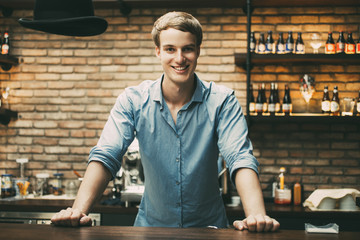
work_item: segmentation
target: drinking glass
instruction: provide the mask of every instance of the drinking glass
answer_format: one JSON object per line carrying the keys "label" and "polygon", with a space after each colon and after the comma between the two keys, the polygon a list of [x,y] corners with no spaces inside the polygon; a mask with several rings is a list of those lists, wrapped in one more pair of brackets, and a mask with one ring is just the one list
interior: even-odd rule
{"label": "drinking glass", "polygon": [[318,50],[321,46],[322,44],[321,37],[319,33],[314,33],[311,35],[311,39],[310,44],[313,49],[313,53],[316,54],[320,53],[318,51]]}
{"label": "drinking glass", "polygon": [[306,112],[308,113],[310,112],[309,107],[310,99],[311,99],[313,94],[315,91],[315,80],[307,74],[305,74],[300,80],[300,90],[301,94],[304,99],[306,103]]}

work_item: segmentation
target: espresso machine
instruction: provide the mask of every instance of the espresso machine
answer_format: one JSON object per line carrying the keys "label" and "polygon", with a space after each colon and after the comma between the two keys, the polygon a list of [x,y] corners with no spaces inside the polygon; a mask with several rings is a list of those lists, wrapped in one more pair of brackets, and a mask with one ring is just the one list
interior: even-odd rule
{"label": "espresso machine", "polygon": [[128,148],[127,152],[123,155],[122,166],[120,170],[117,175],[120,176],[121,181],[121,189],[120,193],[121,201],[125,202],[125,206],[128,207],[132,203],[140,203],[141,199],[144,192],[144,178],[143,167],[141,163],[141,159],[140,155],[138,142],[136,138]]}

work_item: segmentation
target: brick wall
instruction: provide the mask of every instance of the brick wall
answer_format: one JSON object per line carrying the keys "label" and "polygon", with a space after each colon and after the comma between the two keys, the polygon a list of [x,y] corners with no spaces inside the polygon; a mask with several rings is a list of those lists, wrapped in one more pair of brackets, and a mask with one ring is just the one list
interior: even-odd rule
{"label": "brick wall", "polygon": [[[71,170],[76,170],[83,174],[85,169],[89,150],[96,144],[114,101],[125,87],[137,84],[145,79],[157,79],[162,71],[154,52],[154,48],[150,35],[153,22],[168,9],[134,9],[128,18],[121,15],[117,9],[97,9],[96,15],[104,17],[109,23],[108,31],[100,36],[82,38],[58,36],[30,30],[21,27],[16,21],[21,17],[32,16],[32,10],[15,10],[10,18],[0,17],[1,31],[7,26],[10,30],[12,53],[20,58],[21,63],[7,72],[0,70],[1,87],[10,86],[11,90],[9,101],[12,109],[18,111],[21,117],[7,126],[0,126],[0,173],[20,174],[15,159],[28,157],[30,162],[26,165],[26,175],[32,176],[40,172],[54,173],[58,171],[64,173],[66,179],[76,178]],[[274,124],[254,124],[250,129],[256,155],[261,163],[261,178],[266,195],[268,195],[268,185],[276,175],[280,166],[286,166],[290,180],[301,180],[308,192],[317,187],[360,187],[359,129],[356,125],[308,124],[289,124],[285,126]],[[234,89],[241,104],[245,107],[246,71],[234,65],[234,52],[246,52],[246,17],[241,9],[211,9],[184,9],[200,19],[204,29],[204,40],[197,70],[198,75],[204,80],[218,82]],[[357,40],[360,18],[360,8],[324,8],[259,8],[254,11],[252,30],[257,32],[271,30],[275,31],[275,40],[277,31],[301,31],[308,50],[308,40],[311,32],[320,31],[324,40],[328,31],[353,31]],[[300,111],[304,110],[304,103],[297,90],[299,77],[304,73],[308,73],[315,77],[317,83],[316,92],[311,103],[312,110],[316,111],[324,84],[328,84],[331,90],[336,83],[340,90],[340,97],[348,96],[355,97],[360,87],[359,65],[333,66],[255,66],[252,72],[252,83],[267,82],[267,89],[271,80],[279,83],[281,98],[284,84],[289,82],[295,110]]]}

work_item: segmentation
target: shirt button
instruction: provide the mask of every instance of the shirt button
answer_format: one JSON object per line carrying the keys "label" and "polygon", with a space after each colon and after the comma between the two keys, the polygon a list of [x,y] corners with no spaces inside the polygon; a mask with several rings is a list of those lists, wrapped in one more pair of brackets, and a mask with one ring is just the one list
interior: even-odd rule
{"label": "shirt button", "polygon": [[179,185],[181,183],[178,181],[176,181],[176,184]]}
{"label": "shirt button", "polygon": [[176,160],[176,162],[179,162],[180,161],[178,157]]}
{"label": "shirt button", "polygon": [[178,114],[181,115],[182,113],[182,111],[179,111]]}

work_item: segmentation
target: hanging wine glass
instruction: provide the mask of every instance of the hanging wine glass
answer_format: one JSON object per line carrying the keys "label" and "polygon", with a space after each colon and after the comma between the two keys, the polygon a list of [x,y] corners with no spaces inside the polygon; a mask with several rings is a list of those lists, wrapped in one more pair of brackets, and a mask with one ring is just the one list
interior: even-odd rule
{"label": "hanging wine glass", "polygon": [[314,92],[315,92],[315,80],[307,74],[305,74],[300,80],[300,90],[301,94],[304,99],[306,103],[306,112],[308,113],[310,112],[309,108],[309,104]]}
{"label": "hanging wine glass", "polygon": [[313,53],[316,54],[320,53],[318,51],[318,50],[321,46],[322,44],[321,37],[319,33],[314,33],[311,35],[311,39],[310,44],[313,49]]}

